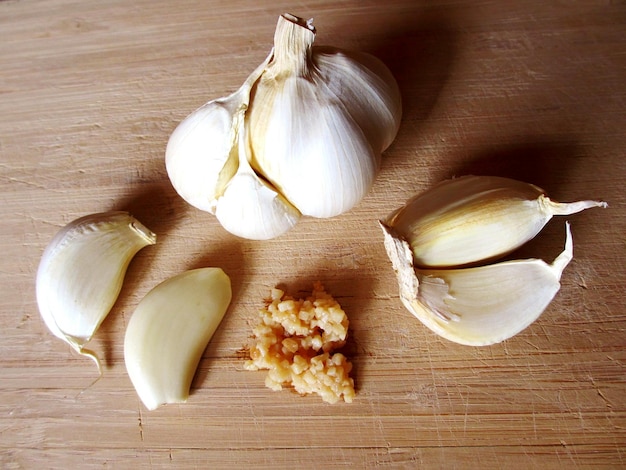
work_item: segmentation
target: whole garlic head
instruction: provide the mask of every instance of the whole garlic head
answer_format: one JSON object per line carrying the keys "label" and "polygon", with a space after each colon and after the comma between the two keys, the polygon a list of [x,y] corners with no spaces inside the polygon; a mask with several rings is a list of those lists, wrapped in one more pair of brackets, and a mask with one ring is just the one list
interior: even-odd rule
{"label": "whole garlic head", "polygon": [[286,13],[279,18],[272,51],[265,61],[248,77],[240,89],[230,96],[209,102],[182,121],[171,136],[166,150],[166,167],[174,188],[188,202],[198,208],[218,215],[218,220],[228,231],[244,238],[263,239],[276,237],[293,227],[301,215],[324,218],[336,216],[353,208],[369,191],[378,172],[381,154],[396,137],[401,117],[401,101],[398,87],[391,73],[382,62],[368,54],[344,51],[328,47],[314,47],[315,29],[310,22]]}

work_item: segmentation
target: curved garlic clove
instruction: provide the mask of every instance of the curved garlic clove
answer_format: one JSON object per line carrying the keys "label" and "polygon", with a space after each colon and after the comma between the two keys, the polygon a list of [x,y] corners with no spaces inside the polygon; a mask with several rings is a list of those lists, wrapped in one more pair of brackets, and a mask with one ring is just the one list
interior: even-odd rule
{"label": "curved garlic clove", "polygon": [[222,195],[228,182],[236,173],[239,163],[237,153],[237,130],[235,126],[238,116],[244,113],[248,105],[251,88],[264,69],[271,56],[271,53],[263,63],[252,72],[238,90],[229,96],[208,102],[185,118],[176,128],[168,140],[165,159],[167,172],[174,188],[185,201],[197,208],[215,214],[216,200]]}
{"label": "curved garlic clove", "polygon": [[125,364],[131,380],[141,400],[150,411],[164,404],[185,402],[188,398],[190,387],[201,357],[227,310],[232,296],[230,278],[219,268],[201,268],[182,273],[163,282],[151,290],[139,303],[128,324],[125,336],[124,349]]}
{"label": "curved garlic clove", "polygon": [[359,202],[371,188],[379,167],[380,154],[393,140],[398,130],[401,116],[401,102],[398,87],[390,72],[379,60],[365,54],[343,52],[337,49],[312,47],[315,35],[313,26],[299,18],[286,14],[279,18],[274,40],[274,56],[255,86],[246,118],[249,126],[252,152],[251,166],[273,184],[302,214],[317,217],[331,217],[347,211]]}
{"label": "curved garlic clove", "polygon": [[409,200],[404,206],[390,215],[384,222],[398,236],[408,241],[413,252],[415,265],[426,267],[454,267],[493,259],[511,252],[536,236],[554,215],[568,215],[593,207],[608,207],[604,201],[581,201],[569,203],[559,203],[550,200],[542,189],[534,185],[507,178],[488,176],[465,176],[443,182]]}
{"label": "curved garlic clove", "polygon": [[173,187],[182,198],[194,207],[214,214],[215,200],[223,191],[226,184],[237,171],[237,159],[232,157],[231,150],[234,142],[234,134],[231,129],[233,117],[241,103],[241,93],[239,92],[226,98],[209,102],[194,112],[179,124],[169,139],[166,152],[166,168]]}
{"label": "curved garlic clove", "polygon": [[489,345],[503,341],[517,334],[534,322],[544,311],[559,290],[561,274],[573,256],[573,245],[569,223],[566,223],[566,241],[564,251],[549,265],[538,259],[509,261],[480,267],[455,269],[421,270],[414,268],[412,252],[407,242],[396,238],[383,227],[386,248],[398,278],[401,299],[405,307],[425,325],[440,336],[457,343],[474,346]]}
{"label": "curved garlic clove", "polygon": [[222,226],[228,231],[233,234],[246,239],[263,240],[274,238],[284,233],[293,227],[299,221],[300,213],[287,200],[253,171],[247,160],[248,153],[244,122],[241,118],[239,122],[238,155],[239,167],[234,177],[229,181],[223,194],[217,201],[215,215]]}
{"label": "curved garlic clove", "polygon": [[52,333],[69,344],[80,354],[90,357],[100,369],[99,359],[95,353],[83,347],[91,338],[113,306],[119,294],[127,268],[132,258],[142,248],[156,243],[156,235],[126,212],[113,211],[85,216],[70,223],[58,232],[44,251],[37,271],[36,286],[37,303],[44,322]]}
{"label": "curved garlic clove", "polygon": [[265,240],[274,238],[286,232],[296,224],[300,217],[300,213],[283,197],[251,171],[242,171],[240,166],[240,170],[230,181],[223,195],[217,202],[215,214],[221,225],[229,232],[243,238],[255,240]]}

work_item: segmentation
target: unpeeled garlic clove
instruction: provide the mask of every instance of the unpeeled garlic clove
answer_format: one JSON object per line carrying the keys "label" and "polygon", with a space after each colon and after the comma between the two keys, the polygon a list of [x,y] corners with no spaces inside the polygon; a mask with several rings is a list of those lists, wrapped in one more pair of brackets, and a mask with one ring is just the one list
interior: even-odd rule
{"label": "unpeeled garlic clove", "polygon": [[541,260],[535,259],[508,261],[485,266],[455,269],[423,270],[414,268],[412,251],[408,243],[395,237],[382,224],[386,249],[398,279],[401,300],[405,307],[425,325],[440,336],[457,343],[473,346],[491,345],[505,340],[517,334],[534,322],[543,312],[559,290],[561,274],[573,257],[573,245],[569,223],[566,223],[566,239],[564,251],[550,265]]}
{"label": "unpeeled garlic clove", "polygon": [[190,386],[203,352],[227,311],[232,296],[230,278],[219,268],[201,268],[182,273],[167,280],[156,286],[140,301],[127,326],[124,344],[125,365],[131,380],[141,400],[150,411],[163,404],[185,402],[188,398]]}
{"label": "unpeeled garlic clove", "polygon": [[183,199],[196,208],[215,214],[217,201],[223,194],[227,184],[236,173],[242,157],[238,153],[240,147],[238,142],[239,122],[243,117],[249,103],[251,88],[261,74],[272,55],[270,54],[248,77],[239,89],[229,96],[210,101],[187,116],[176,128],[169,139],[166,150],[166,170],[174,188]]}
{"label": "unpeeled garlic clove", "polygon": [[36,286],[37,303],[44,322],[52,333],[69,344],[80,354],[90,357],[100,369],[99,359],[94,352],[84,348],[113,306],[119,294],[128,265],[136,253],[142,248],[156,243],[156,235],[127,212],[114,211],[89,215],[71,222],[58,232],[44,251],[37,271]]}
{"label": "unpeeled garlic clove", "polygon": [[415,265],[423,267],[453,267],[491,260],[511,252],[536,236],[554,215],[568,215],[593,207],[608,207],[604,201],[580,201],[569,203],[561,203],[550,200],[542,189],[534,185],[507,178],[490,176],[464,176],[443,182],[409,200],[405,205],[388,216],[384,222],[397,236],[407,240],[413,252]]}
{"label": "unpeeled garlic clove", "polygon": [[[263,240],[274,238],[286,232],[296,224],[300,217],[300,212],[292,205],[274,188],[255,173],[248,162],[247,138],[243,137],[237,139],[239,144],[239,167],[236,173],[227,184],[225,189],[217,201],[215,213],[217,219],[226,230],[233,234],[246,239]],[[242,118],[239,123],[239,133],[246,133]]]}

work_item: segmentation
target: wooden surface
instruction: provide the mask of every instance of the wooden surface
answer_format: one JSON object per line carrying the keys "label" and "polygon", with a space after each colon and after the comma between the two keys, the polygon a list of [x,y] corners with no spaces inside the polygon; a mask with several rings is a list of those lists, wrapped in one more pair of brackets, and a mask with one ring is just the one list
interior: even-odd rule
{"label": "wooden surface", "polygon": [[[0,468],[47,468],[613,468],[626,466],[626,346],[625,287],[626,213],[623,184],[626,174],[626,6],[620,1],[356,1],[126,1],[0,1],[0,252]],[[330,220],[304,219],[284,237],[266,242],[242,241],[224,232],[213,217],[187,206],[171,188],[163,166],[164,149],[170,133],[183,117],[205,101],[231,93],[268,53],[277,17],[284,11],[315,19],[318,43],[371,52],[385,61],[396,76],[403,94],[404,116],[398,138],[385,155],[379,178],[369,196],[352,212]],[[505,175],[539,184],[557,199],[601,198],[611,206],[571,216],[576,258],[563,274],[561,291],[542,317],[518,336],[492,347],[472,348],[452,344],[432,334],[400,305],[394,277],[376,222],[410,196],[443,179],[468,173]],[[128,209],[159,235],[158,245],[144,249],[131,264],[120,299],[92,343],[107,362],[103,378],[92,385],[97,374],[92,362],[75,354],[46,330],[35,305],[34,279],[41,252],[60,227],[79,216],[109,209]],[[222,266],[235,286],[233,306],[204,354],[188,403],[147,411],[138,400],[123,363],[124,328],[138,301],[157,283],[184,270],[209,265]],[[294,294],[318,279],[339,299],[351,319],[351,336],[346,350],[353,362],[358,396],[353,404],[326,405],[318,398],[265,389],[262,374],[243,370],[241,349],[248,343],[256,313],[271,287],[281,284]],[[562,249],[565,219],[559,218],[516,255],[551,260]]]}

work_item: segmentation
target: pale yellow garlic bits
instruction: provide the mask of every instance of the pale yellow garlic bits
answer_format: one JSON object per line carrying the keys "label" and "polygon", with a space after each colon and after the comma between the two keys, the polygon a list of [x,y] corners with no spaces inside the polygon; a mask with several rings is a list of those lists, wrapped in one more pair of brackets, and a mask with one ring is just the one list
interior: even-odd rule
{"label": "pale yellow garlic bits", "polygon": [[279,18],[274,38],[274,47],[268,57],[246,80],[238,91],[229,96],[209,102],[184,119],[171,135],[166,151],[167,172],[176,191],[188,202],[198,208],[214,214],[227,231],[244,238],[267,239],[281,235],[294,226],[302,215],[324,218],[338,215],[353,208],[368,192],[378,172],[381,154],[395,138],[401,119],[401,101],[398,86],[386,66],[371,55],[328,47],[313,47],[316,32],[311,22],[285,13]]}
{"label": "pale yellow garlic bits", "polygon": [[350,375],[352,365],[342,353],[335,351],[344,345],[347,337],[349,322],[347,316],[337,301],[317,282],[314,286],[312,294],[305,299],[296,299],[287,295],[281,289],[273,289],[267,306],[259,311],[259,321],[254,331],[255,342],[250,349],[250,360],[246,361],[245,368],[249,370],[268,370],[265,382],[266,386],[273,390],[280,390],[287,386],[292,386],[295,391],[302,395],[317,394],[326,402],[335,403],[341,400],[351,403],[355,395],[354,382]]}
{"label": "pale yellow garlic bits", "polygon": [[137,393],[147,409],[153,410],[164,404],[185,402],[188,398],[192,381],[203,353],[229,307],[232,296],[230,279],[221,268],[201,268],[182,273],[166,280],[154,288],[140,301],[127,326],[124,344],[124,356],[126,368]]}
{"label": "pale yellow garlic bits", "polygon": [[156,243],[156,235],[128,213],[115,211],[88,215],[66,225],[52,240],[43,253],[37,273],[36,284],[37,303],[43,319],[52,333],[69,344],[78,352],[93,359],[100,372],[100,361],[94,352],[84,348],[112,308],[120,292],[127,268],[134,255],[142,248]]}

